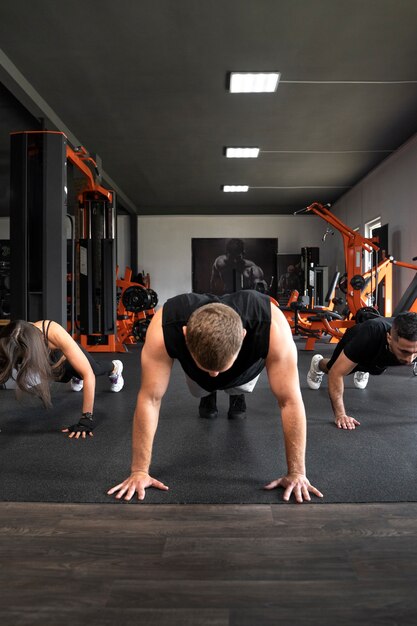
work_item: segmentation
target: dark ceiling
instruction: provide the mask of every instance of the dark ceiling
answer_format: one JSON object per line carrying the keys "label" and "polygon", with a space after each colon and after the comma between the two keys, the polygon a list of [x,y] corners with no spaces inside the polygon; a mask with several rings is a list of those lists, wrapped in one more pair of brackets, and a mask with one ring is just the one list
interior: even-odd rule
{"label": "dark ceiling", "polygon": [[[35,0],[14,0],[0,5],[1,81],[37,118],[46,116],[48,129],[57,127],[101,157],[106,180],[120,191],[121,204],[130,212],[142,214],[289,214],[315,200],[332,203],[417,131],[417,0],[118,0]],[[282,76],[276,94],[229,94],[225,80],[229,71],[281,71]],[[10,97],[0,91],[0,156],[3,190],[5,185],[10,131],[26,128],[28,113],[10,106]],[[259,159],[225,159],[222,149],[226,146],[260,146]],[[226,194],[221,191],[222,184],[249,184],[247,194]]]}

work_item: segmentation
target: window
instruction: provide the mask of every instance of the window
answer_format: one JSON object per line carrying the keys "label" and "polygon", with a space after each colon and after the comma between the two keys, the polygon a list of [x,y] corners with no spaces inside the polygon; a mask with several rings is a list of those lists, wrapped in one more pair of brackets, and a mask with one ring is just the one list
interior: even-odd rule
{"label": "window", "polygon": [[[374,235],[374,231],[382,226],[381,216],[370,221],[365,224],[365,237],[371,239]],[[368,252],[365,252],[364,257],[364,269],[363,267],[364,272],[369,271],[372,267],[373,263],[372,262],[372,253]]]}

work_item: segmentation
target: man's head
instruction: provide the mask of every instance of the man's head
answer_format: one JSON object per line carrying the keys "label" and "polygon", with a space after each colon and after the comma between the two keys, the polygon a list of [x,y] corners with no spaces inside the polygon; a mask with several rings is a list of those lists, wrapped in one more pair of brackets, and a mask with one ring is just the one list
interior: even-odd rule
{"label": "man's head", "polygon": [[388,335],[388,342],[390,350],[399,361],[403,364],[411,364],[417,357],[417,313],[409,312],[404,312],[396,316],[392,325],[391,331]]}
{"label": "man's head", "polygon": [[198,367],[211,373],[219,373],[230,368],[235,360],[241,347],[246,332],[243,327],[241,318],[235,310],[228,306],[220,303],[210,303],[195,310],[190,317],[184,331],[187,346]]}

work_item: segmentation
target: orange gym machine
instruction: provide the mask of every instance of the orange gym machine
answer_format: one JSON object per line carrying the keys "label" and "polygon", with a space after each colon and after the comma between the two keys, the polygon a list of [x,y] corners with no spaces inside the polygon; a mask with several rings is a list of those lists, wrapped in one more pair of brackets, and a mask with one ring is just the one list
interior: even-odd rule
{"label": "orange gym machine", "polygon": [[[394,316],[403,311],[417,312],[417,273],[416,273],[414,277],[398,303],[393,313]],[[417,272],[417,265],[415,265],[395,260],[392,256],[388,258],[394,267],[395,266],[407,268],[413,270]],[[416,256],[413,260],[417,260]]]}
{"label": "orange gym machine", "polygon": [[[82,146],[74,149],[67,145],[66,152],[67,160],[75,166],[83,175],[78,196],[78,209],[76,210],[74,258],[73,269],[71,277],[74,283],[73,292],[73,307],[77,300],[78,309],[77,314],[79,339],[82,346],[87,350],[93,352],[123,352],[125,348],[117,335],[116,306],[116,274],[115,241],[116,220],[115,211],[115,192],[102,187],[98,181],[99,172],[95,161]],[[74,326],[70,332],[75,333]]]}
{"label": "orange gym machine", "polygon": [[116,279],[117,295],[118,302],[117,309],[117,322],[118,340],[124,344],[133,344],[144,341],[147,329],[155,311],[158,301],[157,293],[150,288],[149,274],[145,279],[146,286],[132,281],[132,269],[126,266],[124,277]]}
{"label": "orange gym machine", "polygon": [[147,329],[158,302],[157,294],[150,287],[149,275],[144,277],[145,285],[132,281],[132,269],[126,268],[123,278],[119,278],[115,260],[115,223],[114,192],[104,188],[96,182],[99,175],[96,162],[81,146],[75,150],[67,147],[67,159],[81,171],[85,178],[82,183],[84,187],[78,197],[79,205],[76,222],[78,226],[76,262],[78,269],[75,273],[79,278],[78,300],[79,304],[79,337],[81,345],[88,351],[123,352],[126,345],[144,341]]}
{"label": "orange gym machine", "polygon": [[284,312],[294,332],[306,335],[307,339],[305,349],[312,350],[316,341],[324,334],[330,335],[333,341],[337,341],[342,337],[345,330],[355,324],[355,317],[360,310],[369,309],[369,301],[377,291],[378,287],[383,285],[385,309],[383,314],[387,316],[391,315],[392,291],[392,277],[389,269],[390,263],[388,259],[375,263],[371,271],[363,275],[362,264],[363,253],[368,252],[376,256],[379,250],[374,240],[366,238],[346,225],[325,206],[316,202],[294,214],[310,212],[316,214],[341,233],[343,241],[346,272],[338,282],[338,287],[345,293],[349,314],[345,318],[332,310],[334,306],[324,307],[315,307],[314,302],[307,306],[293,302],[288,309]]}
{"label": "orange gym machine", "polygon": [[[360,308],[368,306],[368,301],[363,292],[366,285],[367,278],[369,278],[369,286],[372,294],[386,276],[382,271],[385,266],[385,260],[375,263],[369,276],[363,275],[362,261],[364,252],[375,254],[379,252],[379,247],[373,239],[366,238],[346,225],[325,206],[316,201],[301,212],[311,212],[319,216],[341,233],[343,242],[346,272],[343,278],[345,287],[339,283],[339,287],[345,292],[347,303],[350,313],[354,316]],[[387,308],[384,314],[388,316],[391,314],[391,293],[386,293],[385,297]],[[392,291],[392,283],[387,286],[386,291]],[[368,288],[367,294],[371,293]]]}

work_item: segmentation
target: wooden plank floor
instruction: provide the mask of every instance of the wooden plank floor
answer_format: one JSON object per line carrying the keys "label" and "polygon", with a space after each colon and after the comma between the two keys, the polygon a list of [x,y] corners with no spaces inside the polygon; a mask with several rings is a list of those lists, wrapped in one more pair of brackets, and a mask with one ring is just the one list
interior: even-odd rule
{"label": "wooden plank floor", "polygon": [[83,505],[0,503],[0,625],[5,626],[127,625],[144,626],[202,626],[351,625],[417,624],[417,504],[323,505],[156,505],[134,504]]}

